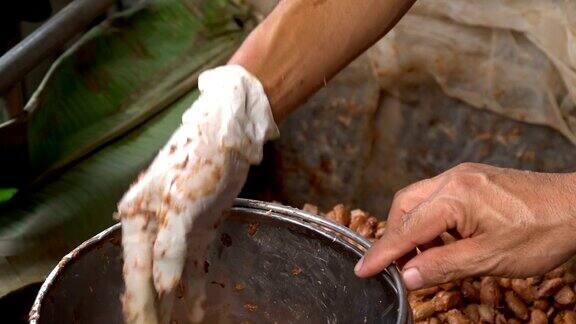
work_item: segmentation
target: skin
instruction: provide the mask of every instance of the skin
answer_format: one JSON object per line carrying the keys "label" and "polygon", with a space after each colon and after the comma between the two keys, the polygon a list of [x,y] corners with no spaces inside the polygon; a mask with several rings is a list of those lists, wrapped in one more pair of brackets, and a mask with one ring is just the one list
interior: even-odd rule
{"label": "skin", "polygon": [[263,85],[271,105],[275,120],[278,124],[297,107],[321,87],[337,73],[387,33],[413,4],[414,0],[370,0],[354,1],[332,0],[290,0],[280,2],[273,11],[249,36],[228,63],[240,65],[257,77]]}
{"label": "skin", "polygon": [[[422,253],[413,257],[404,265],[403,276],[408,289],[417,289],[471,276],[490,275],[509,277],[528,277],[542,274],[565,262],[576,253],[576,205],[576,173],[540,173],[493,167],[481,164],[464,163],[433,178],[410,185],[396,194],[390,211],[385,234],[365,255],[356,267],[355,272],[359,277],[367,277],[378,273],[395,260],[420,247],[427,246]],[[451,230],[460,240],[448,245],[430,245],[441,234]]]}
{"label": "skin", "polygon": [[[576,198],[576,174],[551,174],[527,172],[475,164],[464,164],[433,178],[416,183],[398,192],[393,203],[385,236],[372,247],[354,270],[359,277],[366,277],[376,274],[396,260],[404,265],[403,276],[408,288],[415,289],[473,275],[495,275],[513,277],[524,277],[543,273],[565,261],[576,252],[576,240],[572,239],[576,231],[576,212],[570,201]],[[229,62],[243,66],[261,81],[269,99],[276,122],[279,123],[344,67],[389,31],[415,1],[409,0],[374,0],[352,1],[324,0],[285,0],[253,31]],[[448,230],[455,231],[462,239],[455,243],[444,247],[435,246],[439,235]],[[414,252],[416,247],[426,251],[418,255]]]}

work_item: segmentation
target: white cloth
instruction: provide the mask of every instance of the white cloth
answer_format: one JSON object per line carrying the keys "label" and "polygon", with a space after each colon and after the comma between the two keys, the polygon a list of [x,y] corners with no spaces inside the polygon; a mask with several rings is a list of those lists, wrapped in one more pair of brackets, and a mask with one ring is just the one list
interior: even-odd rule
{"label": "white cloth", "polygon": [[189,244],[193,252],[195,269],[188,269],[194,278],[193,288],[187,297],[194,299],[191,312],[191,320],[197,321],[202,319],[201,303],[204,299],[203,271],[205,252],[213,237],[214,227],[219,221],[223,210],[230,207],[245,181],[250,165],[261,162],[263,146],[266,141],[279,135],[266,95],[260,82],[242,67],[229,65],[216,68],[199,75],[198,86],[201,94],[194,104],[183,114],[183,122],[149,167],[132,186],[119,203],[117,216],[121,219],[123,235],[125,292],[122,298],[126,323],[164,323],[169,322],[174,290],[181,277]]}

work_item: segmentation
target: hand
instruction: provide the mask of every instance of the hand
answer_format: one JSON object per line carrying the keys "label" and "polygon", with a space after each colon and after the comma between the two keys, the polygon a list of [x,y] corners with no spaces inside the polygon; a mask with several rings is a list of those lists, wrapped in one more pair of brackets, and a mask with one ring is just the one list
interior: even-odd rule
{"label": "hand", "polygon": [[[203,73],[198,82],[201,95],[184,115],[182,124],[149,167],[132,186],[119,203],[117,216],[122,220],[125,291],[122,300],[127,323],[165,323],[169,322],[174,289],[181,277],[188,249],[193,252],[192,269],[187,269],[187,279],[192,287],[187,290],[188,298],[193,299],[192,321],[200,320],[203,315],[201,305],[204,299],[204,256],[223,210],[231,206],[246,178],[250,164],[260,163],[264,142],[278,135],[267,98],[259,81],[240,66],[225,66]],[[156,313],[157,305],[161,309]]]}
{"label": "hand", "polygon": [[[376,274],[390,264],[418,247],[423,247],[423,252],[413,257],[404,266],[403,277],[408,289],[418,289],[470,276],[487,275],[510,277],[527,277],[542,274],[567,261],[576,251],[576,174],[565,174],[539,173],[499,168],[478,164],[464,163],[436,177],[416,183],[398,192],[395,197],[390,211],[385,234],[366,254],[359,262],[355,270],[357,276],[364,277]],[[446,231],[456,232],[461,239],[451,244],[424,248]]]}

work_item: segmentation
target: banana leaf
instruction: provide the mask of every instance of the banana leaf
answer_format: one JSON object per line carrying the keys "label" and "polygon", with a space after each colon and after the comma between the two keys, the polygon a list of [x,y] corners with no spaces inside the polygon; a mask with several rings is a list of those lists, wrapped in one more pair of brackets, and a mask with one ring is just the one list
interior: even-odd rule
{"label": "banana leaf", "polygon": [[120,197],[140,170],[148,164],[179,124],[182,113],[197,98],[196,83],[199,72],[223,62],[232,52],[254,24],[247,9],[224,0],[157,0],[148,2],[142,7],[108,20],[91,30],[57,60],[26,107],[26,113],[19,121],[26,131],[28,155],[32,171],[40,175],[31,185],[20,188],[19,192],[7,202],[0,205],[0,297],[27,284],[42,281],[62,256],[80,243],[113,223],[112,214]]}
{"label": "banana leaf", "polygon": [[[27,140],[20,143],[19,151],[26,151],[27,163],[16,163],[27,167],[21,173],[33,179],[63,167],[140,124],[194,87],[198,72],[223,60],[237,44],[241,34],[248,29],[245,25],[248,13],[245,8],[234,5],[226,0],[158,0],[145,2],[145,5],[108,20],[88,32],[55,62],[42,83],[25,107],[25,113],[19,117],[19,122],[25,125],[22,131]],[[13,170],[2,167],[0,177],[9,179]],[[8,140],[8,136],[4,136],[0,141]]]}

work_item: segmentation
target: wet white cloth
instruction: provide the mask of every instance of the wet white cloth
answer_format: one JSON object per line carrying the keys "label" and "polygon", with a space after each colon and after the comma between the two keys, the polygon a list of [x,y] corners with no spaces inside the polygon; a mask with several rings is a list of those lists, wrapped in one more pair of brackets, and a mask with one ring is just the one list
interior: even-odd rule
{"label": "wet white cloth", "polygon": [[190,304],[191,321],[199,321],[203,317],[201,304],[205,298],[203,281],[205,252],[212,239],[215,226],[219,223],[222,211],[230,207],[245,181],[250,164],[256,164],[261,161],[264,142],[279,135],[268,101],[261,83],[242,67],[229,65],[216,68],[199,75],[198,86],[201,94],[194,104],[183,114],[182,123],[149,167],[132,186],[119,203],[117,216],[122,220],[125,292],[122,298],[126,323],[165,323],[169,322],[175,287],[179,284],[189,248],[194,261],[189,263],[196,269],[187,269],[193,278],[185,278],[193,281],[187,294]]}

